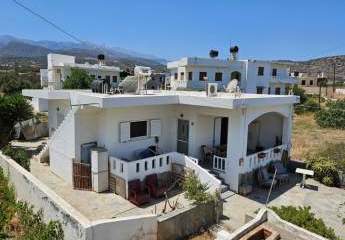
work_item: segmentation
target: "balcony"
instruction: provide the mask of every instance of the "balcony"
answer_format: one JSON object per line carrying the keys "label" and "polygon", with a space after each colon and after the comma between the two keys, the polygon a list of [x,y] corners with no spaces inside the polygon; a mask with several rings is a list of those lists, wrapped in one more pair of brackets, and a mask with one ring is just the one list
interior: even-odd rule
{"label": "balcony", "polygon": [[276,75],[278,76],[272,76],[271,81],[270,79],[270,83],[275,83],[292,84],[296,84],[297,82],[296,78],[289,76],[282,76]]}

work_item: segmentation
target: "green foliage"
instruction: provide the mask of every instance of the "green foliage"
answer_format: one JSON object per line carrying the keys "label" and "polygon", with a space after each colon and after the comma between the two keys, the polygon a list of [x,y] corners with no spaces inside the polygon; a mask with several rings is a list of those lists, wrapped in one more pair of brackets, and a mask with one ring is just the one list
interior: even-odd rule
{"label": "green foliage", "polygon": [[[51,221],[46,224],[43,220],[42,215],[42,211],[34,212],[33,207],[24,202],[18,201],[18,203],[15,199],[14,189],[11,187],[9,185],[8,179],[4,175],[2,170],[0,167],[0,239],[6,239],[10,236],[15,236],[19,240],[62,240],[64,236],[61,224],[56,221]],[[12,232],[10,228],[11,222],[13,219],[17,219],[17,231]]]}
{"label": "green foliage", "polygon": [[293,94],[299,96],[300,98],[300,104],[303,104],[307,99],[307,97],[305,93],[305,90],[301,88],[297,85],[294,85],[292,89],[293,90]]}
{"label": "green foliage", "polygon": [[278,214],[281,218],[305,229],[331,240],[341,240],[335,234],[334,229],[326,226],[323,220],[315,217],[314,213],[312,213],[310,207],[298,207],[298,208],[291,206],[281,206],[280,208],[276,207],[272,207],[272,210]]}
{"label": "green foliage", "polygon": [[[5,139],[6,140],[10,139],[10,134],[15,124],[21,121],[27,120],[33,116],[33,112],[32,107],[26,99],[21,95],[11,95],[7,96],[0,96],[0,127],[1,125],[0,132],[0,141]],[[1,146],[1,141],[0,144]]]}
{"label": "green foliage", "polygon": [[323,127],[327,127],[339,129],[345,129],[345,99],[341,100],[333,101],[330,101],[326,103],[326,107],[315,114],[315,119],[319,126]]}
{"label": "green foliage", "polygon": [[22,89],[40,88],[40,84],[39,79],[36,73],[35,72],[31,72],[24,74],[20,75],[14,71],[9,71],[6,73],[1,73],[0,76],[0,92],[10,95],[11,94],[16,94],[20,93]]}
{"label": "green foliage", "polygon": [[14,160],[20,165],[27,170],[30,171],[30,158],[26,151],[24,149],[20,148],[12,148],[12,147],[8,145],[3,148],[2,149],[3,154],[4,154],[8,156]]}
{"label": "green foliage", "polygon": [[195,201],[198,204],[210,202],[212,199],[213,201],[213,196],[209,193],[207,192],[208,188],[207,184],[202,184],[199,179],[196,175],[195,173],[190,173],[186,178],[183,183],[183,189],[186,193],[185,194],[187,198],[187,199]]}
{"label": "green foliage", "polygon": [[71,68],[71,73],[63,83],[63,88],[66,89],[89,89],[91,85],[92,79],[85,70],[75,68]]}
{"label": "green foliage", "polygon": [[315,178],[319,181],[328,186],[339,186],[339,178],[338,171],[340,170],[345,171],[345,143],[338,143],[336,144],[327,144],[320,149],[320,150],[313,154],[307,155],[307,163],[308,167],[312,169],[315,173]]}

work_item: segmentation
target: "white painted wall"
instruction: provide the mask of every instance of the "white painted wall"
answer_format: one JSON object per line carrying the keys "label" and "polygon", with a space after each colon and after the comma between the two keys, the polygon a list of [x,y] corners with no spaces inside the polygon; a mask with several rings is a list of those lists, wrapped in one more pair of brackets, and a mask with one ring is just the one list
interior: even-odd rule
{"label": "white painted wall", "polygon": [[[48,121],[49,133],[51,136],[53,132],[58,128],[58,124],[63,116],[64,116],[69,112],[70,108],[70,102],[67,100],[49,99],[48,102]],[[58,113],[59,115],[60,116],[58,120]]]}
{"label": "white painted wall", "polygon": [[48,101],[47,99],[39,98],[32,98],[31,103],[31,104],[33,108],[36,112],[48,112]]}

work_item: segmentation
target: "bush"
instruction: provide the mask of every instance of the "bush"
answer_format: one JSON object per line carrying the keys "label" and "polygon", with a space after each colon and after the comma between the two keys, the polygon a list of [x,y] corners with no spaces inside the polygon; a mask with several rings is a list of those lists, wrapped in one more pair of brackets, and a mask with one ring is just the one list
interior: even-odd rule
{"label": "bush", "polygon": [[345,143],[334,143],[332,144],[327,144],[315,153],[307,156],[307,166],[312,169],[315,173],[315,178],[319,181],[328,186],[339,186],[339,177],[338,170],[345,171]]}
{"label": "bush", "polygon": [[294,95],[295,95],[300,97],[300,104],[303,104],[307,99],[307,97],[305,93],[305,90],[299,87],[297,86],[299,85],[294,85],[292,89]]}
{"label": "bush", "polygon": [[3,153],[11,158],[28,171],[30,171],[30,158],[26,151],[24,149],[18,148],[12,148],[9,144],[2,149],[2,151]]}
{"label": "bush", "polygon": [[4,175],[2,170],[0,167],[0,235],[0,239],[5,239],[14,237],[19,240],[63,240],[64,236],[60,222],[55,221],[51,221],[46,224],[43,220],[42,215],[42,211],[34,212],[33,207],[24,202],[18,201],[18,203],[15,199],[14,189],[9,186],[8,179]]}
{"label": "bush", "polygon": [[207,192],[208,188],[207,184],[202,184],[198,178],[195,173],[190,173],[186,178],[183,183],[183,189],[186,193],[185,194],[187,198],[187,199],[195,201],[196,204],[206,203],[212,200],[213,199],[211,194]]}
{"label": "bush", "polygon": [[319,106],[318,102],[317,102],[312,98],[307,98],[307,99],[304,104],[306,111],[313,112],[315,112],[319,110]]}
{"label": "bush", "polygon": [[75,68],[71,68],[71,73],[63,83],[63,88],[66,89],[89,89],[91,85],[92,79],[91,78],[85,70]]}
{"label": "bush", "polygon": [[339,129],[345,129],[345,99],[341,100],[338,100],[334,102],[327,102],[326,107],[315,114],[315,119],[319,126],[323,127],[327,127]]}
{"label": "bush", "polygon": [[327,227],[322,219],[316,218],[314,214],[310,211],[311,207],[298,207],[298,208],[291,206],[281,206],[280,208],[276,207],[272,207],[272,210],[278,214],[280,218],[298,226],[329,239],[334,240],[341,240],[335,234],[334,229]]}

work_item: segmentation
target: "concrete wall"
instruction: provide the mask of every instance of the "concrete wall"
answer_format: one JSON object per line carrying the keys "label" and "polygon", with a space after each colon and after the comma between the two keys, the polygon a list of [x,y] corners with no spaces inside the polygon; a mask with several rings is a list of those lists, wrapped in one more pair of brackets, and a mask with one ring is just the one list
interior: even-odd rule
{"label": "concrete wall", "polygon": [[156,240],[157,238],[157,217],[154,215],[142,215],[144,216],[131,217],[115,219],[107,220],[103,220],[92,222],[92,226],[90,226],[87,230],[89,236],[88,239],[101,240]]}
{"label": "concrete wall", "polygon": [[26,201],[34,206],[36,211],[43,209],[43,216],[45,221],[52,220],[56,220],[61,222],[66,240],[86,239],[85,226],[90,222],[66,202],[32,175],[11,159],[5,156],[0,151],[0,166],[9,178],[10,183],[14,186],[17,198],[20,200]]}
{"label": "concrete wall", "polygon": [[47,99],[37,98],[32,98],[31,103],[32,106],[35,111],[40,112],[48,112],[48,101]]}
{"label": "concrete wall", "polygon": [[179,209],[165,215],[158,217],[158,228],[157,239],[159,240],[182,239],[186,236],[193,234],[197,232],[202,228],[205,228],[216,223],[222,211],[222,206],[221,204],[216,207],[213,202],[209,204],[193,206],[189,208]]}

